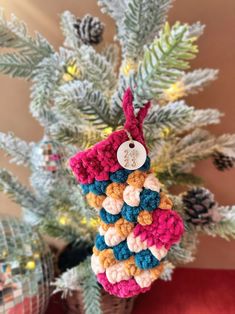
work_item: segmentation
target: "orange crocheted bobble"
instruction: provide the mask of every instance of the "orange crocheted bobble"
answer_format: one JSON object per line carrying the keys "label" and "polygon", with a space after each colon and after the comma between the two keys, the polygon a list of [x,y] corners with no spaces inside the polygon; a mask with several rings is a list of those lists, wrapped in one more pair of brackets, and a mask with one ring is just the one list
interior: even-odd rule
{"label": "orange crocheted bobble", "polygon": [[92,250],[93,250],[93,254],[97,256],[99,256],[100,252],[95,246],[94,246]]}
{"label": "orange crocheted bobble", "polygon": [[131,256],[130,258],[125,261],[124,260],[124,265],[125,271],[128,276],[135,276],[140,274],[141,272],[141,270],[136,266],[134,256]]}
{"label": "orange crocheted bobble", "polygon": [[123,200],[123,192],[126,186],[125,184],[117,183],[111,183],[111,185],[110,183],[106,189],[106,194],[110,197],[117,200]]}
{"label": "orange crocheted bobble", "polygon": [[102,251],[101,251],[99,255],[99,260],[101,264],[105,269],[117,263],[117,260],[116,260],[112,249],[106,249]]}
{"label": "orange crocheted bobble", "polygon": [[144,184],[145,178],[146,180],[147,175],[146,173],[138,170],[137,170],[133,172],[128,176],[127,182],[130,186],[131,185],[136,188],[142,188]]}
{"label": "orange crocheted bobble", "polygon": [[124,218],[120,218],[115,224],[115,228],[118,234],[122,237],[126,238],[130,233],[133,229],[134,228],[134,224],[125,220]]}
{"label": "orange crocheted bobble", "polygon": [[150,270],[152,277],[155,279],[159,278],[159,277],[163,271],[164,270],[164,266],[162,262],[161,264],[151,269]]}
{"label": "orange crocheted bobble", "polygon": [[113,226],[112,224],[107,224],[102,221],[100,221],[100,225],[105,232],[108,231],[109,228]]}
{"label": "orange crocheted bobble", "polygon": [[94,209],[100,210],[102,208],[102,204],[104,200],[106,197],[103,195],[96,195],[91,192],[89,192],[86,196],[87,201],[90,206],[96,208]]}
{"label": "orange crocheted bobble", "polygon": [[162,192],[160,194],[160,201],[159,208],[164,209],[172,209],[173,205],[173,203],[170,198],[166,197],[168,196]]}
{"label": "orange crocheted bobble", "polygon": [[144,210],[145,211],[141,211],[139,214],[137,219],[139,224],[144,225],[142,226],[147,225],[153,224],[152,223],[153,219],[152,217],[152,213],[148,211]]}

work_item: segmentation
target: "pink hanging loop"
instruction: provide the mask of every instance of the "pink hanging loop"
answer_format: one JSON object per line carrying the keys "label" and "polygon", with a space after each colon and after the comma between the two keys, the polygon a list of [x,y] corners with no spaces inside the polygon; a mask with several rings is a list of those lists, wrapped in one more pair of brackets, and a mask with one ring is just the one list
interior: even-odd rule
{"label": "pink hanging loop", "polygon": [[133,96],[131,91],[129,87],[125,92],[124,94],[123,101],[123,109],[126,120],[125,124],[124,125],[124,129],[128,131],[131,135],[133,139],[142,142],[144,142],[143,129],[143,123],[146,116],[150,107],[151,103],[149,102],[143,107],[138,112],[137,116],[135,116],[134,109],[133,100]]}

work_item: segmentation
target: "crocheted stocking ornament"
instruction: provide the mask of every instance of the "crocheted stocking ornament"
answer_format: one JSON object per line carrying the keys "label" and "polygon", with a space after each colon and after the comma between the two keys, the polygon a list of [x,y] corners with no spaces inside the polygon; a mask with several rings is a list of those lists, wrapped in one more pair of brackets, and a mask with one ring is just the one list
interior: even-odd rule
{"label": "crocheted stocking ornament", "polygon": [[[151,284],[159,277],[163,269],[163,260],[171,246],[180,240],[183,230],[183,223],[181,218],[172,208],[172,202],[164,193],[160,192],[160,184],[158,180],[150,170],[150,159],[147,155],[147,151],[143,135],[142,124],[150,106],[149,102],[139,111],[136,117],[134,113],[132,92],[128,89],[125,93],[123,101],[123,108],[126,120],[123,130],[115,131],[107,138],[86,151],[80,152],[70,159],[70,165],[86,196],[88,203],[98,211],[101,219],[98,236],[97,234],[90,264],[99,282],[107,292],[122,298],[131,297],[150,289]],[[118,161],[117,152],[120,146],[131,138],[143,145],[145,152],[145,163],[138,169],[132,170],[124,169],[129,167],[121,166]],[[131,158],[132,168],[136,165],[135,159],[138,154],[138,149],[136,154],[124,157],[124,162],[126,157]]]}

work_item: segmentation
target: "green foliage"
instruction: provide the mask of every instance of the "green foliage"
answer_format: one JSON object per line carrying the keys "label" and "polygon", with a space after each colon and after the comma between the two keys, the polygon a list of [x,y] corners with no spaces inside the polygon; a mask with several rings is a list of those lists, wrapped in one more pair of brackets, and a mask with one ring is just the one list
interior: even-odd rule
{"label": "green foliage", "polygon": [[85,310],[85,314],[101,314],[100,295],[100,289],[94,274],[92,270],[91,269],[90,263],[90,259],[87,259],[87,260],[78,266],[78,282],[81,284],[82,288],[83,301]]}
{"label": "green foliage", "polygon": [[83,305],[85,309],[85,314],[101,314],[100,293],[100,287],[91,268],[90,263],[90,258],[88,258],[77,266],[69,270],[64,273],[58,278],[56,280],[53,284],[56,288],[54,293],[61,291],[63,296],[65,296],[72,291],[78,290],[82,292],[82,297]]}
{"label": "green foliage", "polygon": [[165,106],[162,107],[158,106],[154,106],[148,115],[145,122],[146,127],[150,127],[152,129],[153,125],[158,129],[170,128],[169,129],[169,131],[172,132],[176,129],[180,129],[182,128],[190,122],[193,115],[194,108],[186,105],[187,104],[183,101],[179,101],[171,103],[170,103]]}
{"label": "green foliage", "polygon": [[0,149],[3,149],[7,154],[11,156],[11,160],[10,161],[15,163],[19,165],[28,165],[29,163],[31,151],[33,144],[34,143],[28,143],[16,137],[11,133],[5,134],[1,132],[0,133]]}
{"label": "green foliage", "polygon": [[106,46],[105,47],[102,51],[102,55],[106,58],[107,62],[109,62],[112,66],[115,72],[117,69],[117,68],[119,61],[119,48],[117,44],[110,44]]}
{"label": "green foliage", "polygon": [[113,69],[113,65],[107,61],[107,59],[102,55],[96,52],[93,48],[89,46],[83,45],[77,52],[75,56],[77,58],[78,62],[77,62],[82,74],[82,79],[93,83],[95,89],[99,90],[108,94],[111,94],[115,87],[117,82],[116,76]]}
{"label": "green foliage", "polygon": [[60,24],[62,32],[65,38],[64,42],[64,46],[73,49],[78,49],[81,45],[82,43],[79,38],[77,34],[77,32],[74,26],[75,23],[76,25],[76,18],[71,12],[67,11],[66,11],[61,14],[61,20]]}
{"label": "green foliage", "polygon": [[218,74],[218,70],[210,69],[198,69],[191,72],[185,73],[181,80],[184,86],[185,92],[185,94],[194,94],[199,92],[203,90],[204,86],[205,87],[212,82],[217,79]]}
{"label": "green foliage", "polygon": [[0,191],[1,191],[9,195],[9,197],[17,203],[23,208],[29,209],[33,212],[38,215],[42,214],[46,209],[46,204],[42,203],[39,202],[31,191],[25,187],[8,171],[4,169],[0,169]]}
{"label": "green foliage", "polygon": [[170,172],[174,169],[178,172],[180,171],[176,169],[182,169],[182,165],[186,167],[189,163],[191,169],[195,162],[199,160],[205,159],[213,155],[215,151],[220,151],[226,150],[234,153],[235,145],[235,136],[233,133],[232,135],[226,134],[221,136],[217,138],[206,131],[199,129],[197,129],[190,133],[182,137],[170,137],[164,143],[163,141],[153,149],[152,153],[153,157],[153,161],[157,168],[159,172],[165,172],[166,170]]}
{"label": "green foliage", "polygon": [[157,174],[160,181],[161,182],[168,188],[175,185],[192,186],[198,185],[202,185],[203,183],[203,179],[191,173],[178,172],[173,170],[170,172],[167,171],[160,173]]}
{"label": "green foliage", "polygon": [[187,69],[189,65],[188,61],[193,58],[194,58],[197,51],[197,47],[193,43],[195,39],[189,36],[189,27],[187,24],[183,25],[177,23],[170,30],[169,24],[165,24],[164,30],[160,32],[159,38],[155,39],[153,43],[146,50],[144,54],[143,61],[140,63],[136,79],[135,79],[137,87],[134,89],[135,101],[140,107],[148,99],[158,98],[162,94],[163,90],[167,89],[183,75],[183,70]]}
{"label": "green foliage", "polygon": [[142,54],[144,46],[152,40],[158,33],[161,29],[166,19],[166,15],[170,7],[172,0],[130,0],[128,3],[127,10],[125,11],[124,24],[124,33],[121,40],[123,46],[124,54],[128,57],[134,59],[138,59]]}
{"label": "green foliage", "polygon": [[218,208],[218,212],[220,213],[222,220],[216,223],[211,223],[207,225],[200,226],[200,231],[214,237],[219,236],[225,239],[226,240],[235,239],[235,206],[222,206]]}
{"label": "green foliage", "polygon": [[106,100],[100,91],[96,91],[91,83],[84,81],[75,81],[70,83],[62,85],[59,89],[55,95],[55,105],[63,116],[63,112],[71,110],[73,111],[76,110],[84,114],[84,118],[88,121],[92,123],[99,129],[103,129],[105,127],[110,126],[111,121],[110,120],[109,106]]}
{"label": "green foliage", "polygon": [[35,34],[35,38],[32,38],[29,34],[26,26],[23,22],[18,20],[13,14],[8,22],[5,18],[3,10],[1,8],[0,15],[0,47],[5,48],[10,48],[14,50],[12,53],[7,53],[0,55],[0,71],[11,76],[16,77],[30,78],[34,69],[35,69],[37,65],[43,58],[48,57],[53,53],[53,49],[46,39],[38,33]]}
{"label": "green foliage", "polygon": [[48,117],[49,117],[48,113],[52,104],[52,96],[54,92],[58,85],[58,82],[62,74],[62,71],[59,66],[59,58],[57,54],[55,54],[50,57],[45,59],[39,64],[37,69],[34,74],[33,84],[31,90],[31,100],[30,109],[33,116],[42,122],[43,126],[48,125]]}
{"label": "green foliage", "polygon": [[85,126],[81,127],[77,126],[68,126],[61,124],[56,124],[55,127],[50,128],[52,136],[57,140],[65,144],[72,144],[77,145],[80,149],[85,149],[93,145],[98,142],[102,139],[101,136],[100,131],[95,128],[92,126]]}
{"label": "green foliage", "polygon": [[0,54],[0,72],[9,76],[14,77],[26,78],[26,79],[30,78],[35,67],[35,63],[33,59],[29,56],[20,54],[21,53],[7,53],[3,54]]}

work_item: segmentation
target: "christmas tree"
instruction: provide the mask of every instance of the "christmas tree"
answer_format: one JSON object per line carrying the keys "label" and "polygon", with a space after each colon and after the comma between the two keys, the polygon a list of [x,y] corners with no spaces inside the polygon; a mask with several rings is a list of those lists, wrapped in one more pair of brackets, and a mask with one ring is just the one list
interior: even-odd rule
{"label": "christmas tree", "polygon": [[[209,125],[219,123],[222,114],[216,109],[197,109],[187,104],[183,99],[187,95],[197,93],[217,78],[217,70],[207,69],[189,70],[189,61],[196,57],[198,50],[196,41],[203,34],[204,26],[199,23],[190,25],[177,22],[171,27],[166,21],[168,12],[171,6],[172,0],[98,0],[102,12],[109,14],[115,20],[117,27],[116,41],[120,44],[109,44],[101,52],[95,49],[102,39],[104,26],[97,18],[87,15],[79,19],[66,10],[61,16],[61,28],[65,38],[63,46],[56,52],[47,40],[37,33],[32,38],[28,33],[26,25],[13,16],[7,21],[2,11],[0,18],[0,46],[10,50],[0,55],[0,70],[3,74],[32,81],[30,110],[32,114],[44,128],[45,134],[40,143],[28,143],[10,134],[0,133],[0,148],[4,150],[12,157],[12,162],[30,167],[32,189],[25,188],[11,173],[4,169],[0,170],[0,189],[11,197],[22,207],[24,219],[40,229],[42,233],[55,237],[62,238],[71,245],[63,255],[67,264],[60,267],[65,271],[56,282],[58,290],[68,291],[79,287],[82,283],[84,303],[87,313],[94,313],[94,309],[100,313],[100,289],[90,269],[90,252],[97,226],[97,214],[88,206],[80,189],[67,164],[69,157],[105,138],[123,125],[122,99],[125,91],[129,86],[133,94],[136,112],[150,100],[152,104],[144,125],[145,138],[150,151],[154,172],[162,183],[162,190],[170,196],[174,204],[174,210],[178,212],[184,220],[185,232],[180,243],[171,248],[164,263],[164,269],[161,278],[166,280],[170,278],[173,269],[178,265],[190,262],[194,259],[199,232],[228,239],[235,236],[235,206],[222,206],[216,202],[213,193],[202,187],[202,179],[193,174],[192,170],[196,162],[203,159],[211,158],[217,168],[223,170],[233,167],[235,162],[235,134],[226,134],[216,137],[204,128]],[[185,186],[185,193],[175,195],[171,193],[171,188],[176,185]],[[79,258],[71,263],[66,256],[72,255],[73,248]]]}

